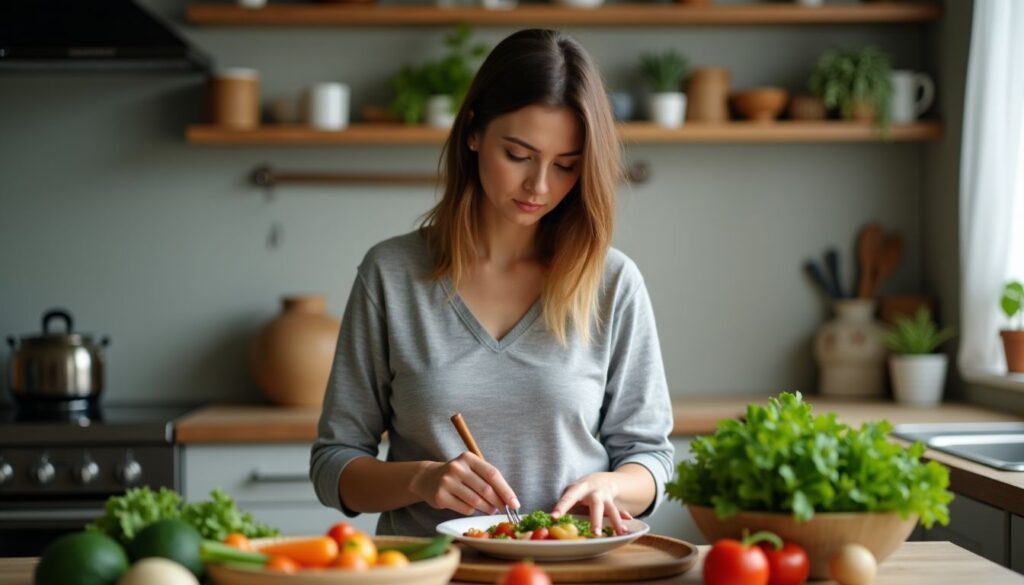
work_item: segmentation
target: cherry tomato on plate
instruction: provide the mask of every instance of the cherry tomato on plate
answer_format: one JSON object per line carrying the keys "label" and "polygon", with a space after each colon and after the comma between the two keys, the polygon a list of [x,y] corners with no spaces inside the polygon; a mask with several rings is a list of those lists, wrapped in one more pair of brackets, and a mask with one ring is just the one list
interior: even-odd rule
{"label": "cherry tomato on plate", "polygon": [[549,539],[549,530],[545,527],[540,527],[533,530],[530,540],[544,540]]}
{"label": "cherry tomato on plate", "polygon": [[539,567],[528,561],[516,563],[506,572],[499,577],[497,581],[497,585],[552,585],[552,581],[545,571]]}
{"label": "cherry tomato on plate", "polygon": [[782,545],[781,539],[772,533],[763,531],[750,535],[745,530],[742,541],[731,539],[721,539],[714,543],[704,562],[703,577],[704,585],[769,585],[769,563],[762,549],[754,545],[763,540],[775,543],[780,549]]}
{"label": "cherry tomato on plate", "polygon": [[510,522],[500,522],[495,528],[493,532],[493,537],[504,536],[511,538],[515,538],[515,525]]}
{"label": "cherry tomato on plate", "polygon": [[805,550],[798,544],[786,541],[780,549],[767,542],[757,544],[765,554],[769,567],[769,576],[768,585],[801,585],[807,580],[809,573],[809,559]]}

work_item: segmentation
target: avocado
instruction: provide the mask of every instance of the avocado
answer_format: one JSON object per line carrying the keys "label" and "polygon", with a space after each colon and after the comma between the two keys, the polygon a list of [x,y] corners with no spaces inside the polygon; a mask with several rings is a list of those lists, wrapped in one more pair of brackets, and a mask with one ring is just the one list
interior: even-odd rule
{"label": "avocado", "polygon": [[128,567],[128,559],[126,553],[116,541],[100,532],[87,531],[65,535],[52,542],[44,551],[35,571],[34,581],[35,585],[114,585]]}

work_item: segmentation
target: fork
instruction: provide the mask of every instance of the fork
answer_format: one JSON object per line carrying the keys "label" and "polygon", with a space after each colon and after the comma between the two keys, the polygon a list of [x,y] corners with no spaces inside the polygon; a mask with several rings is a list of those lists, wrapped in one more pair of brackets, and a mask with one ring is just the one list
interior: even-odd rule
{"label": "fork", "polygon": [[[451,418],[452,422],[468,450],[480,458],[486,461],[461,414],[456,412]],[[506,516],[510,522],[518,526],[523,521],[517,510],[505,505],[504,507]]]}

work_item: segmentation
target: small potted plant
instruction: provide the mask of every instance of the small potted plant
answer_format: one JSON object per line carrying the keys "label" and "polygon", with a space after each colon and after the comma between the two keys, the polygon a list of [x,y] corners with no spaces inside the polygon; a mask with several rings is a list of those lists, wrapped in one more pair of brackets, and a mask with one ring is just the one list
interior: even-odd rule
{"label": "small potted plant", "polygon": [[681,85],[689,71],[689,61],[685,56],[674,50],[670,49],[662,53],[645,53],[641,55],[640,70],[643,75],[651,84],[654,90],[649,102],[649,111],[651,119],[658,125],[669,128],[677,128],[682,126],[685,117],[686,103],[686,96],[681,90]]}
{"label": "small potted plant", "polygon": [[404,66],[390,81],[395,94],[391,109],[405,124],[418,124],[425,114],[427,124],[433,127],[450,128],[454,121],[454,117],[476,73],[472,63],[487,52],[487,46],[480,44],[470,46],[471,27],[462,25],[444,37],[444,44],[448,51],[441,59],[418,66]]}
{"label": "small potted plant", "polygon": [[[1001,330],[1000,335],[1002,339],[1008,370],[1010,372],[1020,373],[1024,372],[1024,285],[1019,281],[1012,281],[1005,284],[1000,305],[1010,322],[1010,328]],[[1016,325],[1013,324],[1016,316]]]}
{"label": "small potted plant", "polygon": [[892,92],[891,72],[892,68],[889,57],[877,48],[869,46],[859,50],[836,49],[827,51],[820,56],[809,79],[809,88],[814,95],[822,99],[827,108],[838,111],[842,118],[877,122],[882,129],[888,128],[890,117],[889,103]]}
{"label": "small potted plant", "polygon": [[897,402],[921,406],[937,405],[942,397],[948,362],[948,355],[932,353],[938,346],[953,336],[952,328],[938,328],[927,308],[921,307],[913,318],[905,317],[897,318],[893,327],[883,334],[882,342],[892,353],[889,359],[889,363],[894,393]]}

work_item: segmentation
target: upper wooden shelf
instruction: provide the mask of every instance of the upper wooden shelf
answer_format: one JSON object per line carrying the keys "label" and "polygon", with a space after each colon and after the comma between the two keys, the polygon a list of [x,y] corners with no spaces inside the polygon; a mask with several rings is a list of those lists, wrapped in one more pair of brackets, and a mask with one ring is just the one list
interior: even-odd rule
{"label": "upper wooden shelf", "polygon": [[[931,121],[893,126],[883,135],[877,127],[863,123],[834,121],[818,122],[786,121],[763,123],[737,121],[724,124],[703,124],[688,122],[680,129],[665,129],[650,123],[636,122],[619,125],[620,138],[627,144],[688,143],[787,143],[891,141],[918,142],[939,139],[942,134],[942,123]],[[354,124],[342,131],[317,131],[304,126],[270,125],[253,130],[235,130],[209,125],[188,126],[186,137],[189,143],[207,145],[390,145],[440,144],[448,137],[448,131],[421,126],[408,126],[397,124]]]}
{"label": "upper wooden shelf", "polygon": [[303,4],[269,5],[256,10],[228,4],[192,4],[186,8],[188,22],[203,25],[259,26],[359,26],[451,25],[461,23],[485,26],[539,25],[631,26],[821,24],[890,24],[926,22],[942,18],[942,6],[934,3],[878,3],[811,7],[789,4],[726,5],[692,6],[678,4],[608,5],[593,9],[580,9],[554,5],[528,4],[507,10],[493,10],[480,7],[441,7],[426,5]]}

